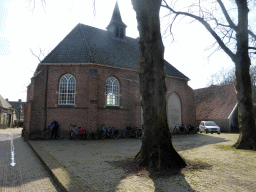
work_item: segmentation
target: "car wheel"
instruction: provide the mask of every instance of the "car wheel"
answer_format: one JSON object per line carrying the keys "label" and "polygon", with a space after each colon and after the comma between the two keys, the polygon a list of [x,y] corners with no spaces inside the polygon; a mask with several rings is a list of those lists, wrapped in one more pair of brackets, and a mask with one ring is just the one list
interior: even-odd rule
{"label": "car wheel", "polygon": [[220,134],[219,132],[218,134]]}
{"label": "car wheel", "polygon": [[210,133],[213,134],[213,132]]}
{"label": "car wheel", "polygon": [[199,133],[202,133],[202,131],[199,131]]}

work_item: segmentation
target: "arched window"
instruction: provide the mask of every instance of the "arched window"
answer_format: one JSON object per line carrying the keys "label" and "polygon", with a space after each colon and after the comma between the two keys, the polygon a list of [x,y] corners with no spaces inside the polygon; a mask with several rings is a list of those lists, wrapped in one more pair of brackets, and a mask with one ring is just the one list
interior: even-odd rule
{"label": "arched window", "polygon": [[59,105],[74,105],[75,103],[75,95],[76,81],[74,77],[70,74],[66,74],[62,76],[59,83]]}
{"label": "arched window", "polygon": [[111,106],[119,106],[119,104],[120,96],[119,98],[120,90],[119,81],[114,77],[109,77],[106,82],[106,105]]}

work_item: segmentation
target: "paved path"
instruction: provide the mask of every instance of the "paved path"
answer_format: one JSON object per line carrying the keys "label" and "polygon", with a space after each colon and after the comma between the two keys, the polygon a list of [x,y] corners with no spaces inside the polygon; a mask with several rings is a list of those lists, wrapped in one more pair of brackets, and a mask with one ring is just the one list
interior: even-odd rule
{"label": "paved path", "polygon": [[183,191],[181,192],[193,191],[189,184],[187,183],[183,174],[179,174],[180,177],[174,181],[164,180],[161,178],[144,178],[137,175],[132,175],[124,169],[114,166],[111,162],[134,157],[141,147],[141,139],[121,139],[89,140],[32,140],[28,141],[31,146],[49,169],[48,170],[52,173],[53,177],[59,184],[62,191],[75,192],[79,191],[90,192],[167,192],[171,191],[178,192]]}
{"label": "paved path", "polygon": [[173,142],[174,146],[184,158],[194,161],[201,161],[207,163],[213,167],[208,169],[187,171],[168,177],[150,177],[148,178],[142,177],[138,174],[130,174],[124,169],[113,165],[113,161],[122,160],[134,157],[141,147],[141,139],[117,139],[95,140],[50,140],[46,141],[42,140],[31,140],[28,142],[34,150],[61,189],[61,191],[76,192],[80,191],[91,192],[185,192],[192,191],[227,192],[240,191],[247,192],[255,191],[256,187],[255,183],[256,171],[255,165],[256,153],[243,151],[222,150],[217,147],[219,145],[230,145],[236,141],[238,136],[237,134],[213,134],[198,134],[194,135],[178,135],[173,137]]}
{"label": "paved path", "polygon": [[[173,192],[202,191],[216,192],[223,191],[227,192],[234,191],[243,191],[247,192],[255,191],[256,187],[255,183],[256,171],[255,165],[256,154],[255,152],[224,150],[218,147],[232,144],[237,140],[238,134],[223,134],[219,135],[215,134],[178,135],[172,138],[174,146],[184,158],[194,161],[201,161],[207,163],[211,168],[200,170],[193,170],[181,173],[168,177],[142,177],[138,174],[130,174],[124,169],[113,165],[113,161],[122,160],[129,158],[133,158],[139,150],[141,145],[141,139],[129,139],[81,140],[31,140],[25,143],[20,137],[20,132],[7,130],[4,134],[0,131],[0,191],[56,191],[49,177],[35,156],[26,144],[30,145],[33,150],[62,192],[106,192],[164,192],[175,191]],[[12,136],[14,147],[14,161],[12,158],[11,148],[12,144],[11,140]],[[11,163],[17,163],[11,167]]]}
{"label": "paved path", "polygon": [[27,143],[23,141],[23,138],[21,138],[21,129],[0,129],[0,192],[31,192],[54,192],[58,191],[52,180],[46,170]]}

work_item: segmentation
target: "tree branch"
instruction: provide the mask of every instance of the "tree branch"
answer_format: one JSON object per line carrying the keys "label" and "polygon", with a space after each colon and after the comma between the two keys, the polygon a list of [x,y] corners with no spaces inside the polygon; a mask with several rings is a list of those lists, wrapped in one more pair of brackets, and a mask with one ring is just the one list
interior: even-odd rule
{"label": "tree branch", "polygon": [[178,16],[179,15],[184,15],[194,19],[198,21],[208,30],[218,43],[221,48],[226,52],[233,61],[235,61],[236,57],[234,53],[227,47],[218,35],[211,27],[208,22],[207,22],[202,18],[192,14],[191,13],[183,12],[176,11],[169,6],[166,1],[167,0],[163,0],[165,4],[166,5],[161,5],[161,6],[166,8],[170,10],[172,12]]}
{"label": "tree branch", "polygon": [[254,47],[248,47],[248,49],[251,49],[256,50],[256,48]]}
{"label": "tree branch", "polygon": [[249,35],[251,35],[256,41],[256,35],[250,30],[248,30]]}
{"label": "tree branch", "polygon": [[30,53],[34,56],[40,61],[38,62],[41,62],[40,55],[41,55],[41,51],[40,50],[39,56],[34,53],[32,49],[30,49]]}
{"label": "tree branch", "polygon": [[32,49],[30,49],[30,53],[38,59],[40,63],[42,61],[41,57],[43,57],[44,59],[45,55],[44,53],[45,51],[40,48],[42,47],[39,47],[39,54],[38,55],[34,53]]}
{"label": "tree branch", "polygon": [[[217,0],[217,2],[218,2],[225,17],[228,23],[229,23],[229,27],[233,29],[237,32],[237,28],[238,28],[231,19],[227,11],[227,10],[221,0]],[[223,24],[222,26],[224,26]]]}

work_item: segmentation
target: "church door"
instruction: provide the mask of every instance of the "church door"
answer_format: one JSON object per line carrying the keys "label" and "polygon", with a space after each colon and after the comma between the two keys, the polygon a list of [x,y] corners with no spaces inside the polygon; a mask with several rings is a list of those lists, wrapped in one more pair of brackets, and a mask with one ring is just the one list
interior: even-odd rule
{"label": "church door", "polygon": [[179,97],[176,93],[172,93],[169,98],[167,104],[167,115],[169,127],[172,131],[174,129],[175,125],[176,124],[180,124],[182,123],[181,118],[181,102]]}

